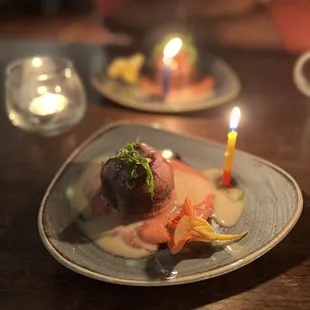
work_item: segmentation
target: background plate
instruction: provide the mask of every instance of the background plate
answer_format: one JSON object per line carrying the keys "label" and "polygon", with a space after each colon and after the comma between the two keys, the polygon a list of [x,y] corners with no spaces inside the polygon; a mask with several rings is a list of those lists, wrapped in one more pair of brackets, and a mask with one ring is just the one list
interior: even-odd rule
{"label": "background plate", "polygon": [[209,75],[214,78],[216,85],[214,90],[210,93],[201,94],[198,96],[193,96],[184,100],[169,101],[164,103],[156,99],[134,87],[132,87],[116,80],[108,78],[104,73],[105,68],[100,72],[94,73],[91,78],[93,86],[103,95],[114,102],[126,107],[142,111],[162,113],[180,113],[196,111],[207,109],[235,99],[241,90],[241,86],[238,78],[235,72],[221,59],[209,53],[204,53],[200,56],[199,69],[203,75]]}
{"label": "background plate", "polygon": [[[224,146],[198,139],[184,136],[164,130],[156,126],[151,127],[147,125],[116,123],[95,134],[82,145],[67,161],[54,178],[43,200],[39,213],[38,224],[40,235],[47,249],[59,262],[72,270],[92,278],[120,284],[132,285],[155,286],[179,284],[197,281],[221,275],[246,265],[268,251],[284,238],[297,222],[302,210],[302,197],[300,189],[294,180],[286,172],[270,163],[240,151],[236,151],[234,170],[234,176],[238,183],[239,187],[245,191],[245,212],[236,226],[225,231],[232,233],[237,233],[248,230],[248,235],[237,243],[242,246],[242,251],[231,252],[224,250],[215,253],[210,257],[207,252],[193,257],[184,257],[177,265],[179,276],[173,280],[164,281],[152,276],[146,271],[147,259],[135,260],[119,258],[102,251],[95,245],[87,240],[74,224],[74,218],[78,215],[75,209],[69,204],[68,195],[74,193],[75,180],[84,175],[87,167],[98,157],[105,158],[112,155],[128,142],[134,141],[138,136],[144,141],[159,149],[170,148],[181,155],[183,160],[198,170],[217,168],[221,169],[225,150]],[[169,258],[168,250],[162,254]],[[78,204],[88,203],[78,200]]]}

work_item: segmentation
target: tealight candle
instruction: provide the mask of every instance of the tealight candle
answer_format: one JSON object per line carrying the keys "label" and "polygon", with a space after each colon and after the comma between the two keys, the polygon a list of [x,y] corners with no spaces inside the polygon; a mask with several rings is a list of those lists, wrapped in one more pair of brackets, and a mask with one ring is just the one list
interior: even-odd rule
{"label": "tealight candle", "polygon": [[171,40],[166,44],[166,45],[163,52],[163,75],[162,96],[164,100],[165,100],[168,94],[170,86],[170,82],[171,68],[173,58],[178,54],[182,47],[183,43],[181,39],[179,38],[175,38]]}
{"label": "tealight candle", "polygon": [[231,174],[234,156],[235,148],[237,137],[237,132],[236,132],[238,125],[240,117],[240,110],[238,107],[234,107],[231,113],[230,122],[230,131],[228,135],[228,139],[227,144],[225,155],[225,160],[222,178],[222,184],[225,188],[226,187],[230,186],[231,182]]}
{"label": "tealight candle", "polygon": [[29,111],[33,114],[37,116],[50,116],[54,114],[57,114],[61,112],[67,107],[68,103],[67,99],[63,96],[59,94],[47,93],[37,98],[36,98],[30,103],[29,107]]}

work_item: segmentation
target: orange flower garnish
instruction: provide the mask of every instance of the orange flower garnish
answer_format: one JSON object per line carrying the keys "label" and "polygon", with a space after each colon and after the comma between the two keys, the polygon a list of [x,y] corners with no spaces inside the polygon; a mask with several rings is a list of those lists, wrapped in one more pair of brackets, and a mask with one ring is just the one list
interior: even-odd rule
{"label": "orange flower garnish", "polygon": [[212,226],[204,219],[195,215],[195,211],[191,203],[190,199],[186,196],[183,206],[183,208],[179,214],[171,218],[167,226],[170,231],[170,240],[168,241],[168,245],[172,254],[175,254],[181,251],[186,243],[187,242],[195,241],[198,242],[205,242],[209,243],[215,241],[232,240],[236,240],[244,237],[247,233],[245,232],[241,234],[234,235],[224,234],[217,234]]}

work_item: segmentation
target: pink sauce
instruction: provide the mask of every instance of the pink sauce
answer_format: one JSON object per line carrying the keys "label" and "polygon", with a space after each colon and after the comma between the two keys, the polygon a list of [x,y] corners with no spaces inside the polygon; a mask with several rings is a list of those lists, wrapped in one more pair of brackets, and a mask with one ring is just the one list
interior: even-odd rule
{"label": "pink sauce", "polygon": [[166,243],[169,239],[169,235],[166,226],[169,219],[172,214],[175,214],[175,203],[173,203],[173,208],[168,209],[167,211],[153,217],[144,221],[142,225],[136,229],[136,232],[140,239],[144,241],[145,243],[154,244]]}
{"label": "pink sauce", "polygon": [[[174,216],[180,212],[181,206],[177,206],[175,194],[167,203],[167,206],[163,207],[162,212],[151,218],[143,220],[142,224],[133,231],[125,227],[125,223],[119,223],[124,226],[120,226],[117,230],[118,234],[122,237],[125,242],[135,248],[142,248],[143,246],[141,242],[154,245],[168,242],[169,234],[166,226],[168,221],[171,216]],[[106,200],[98,192],[91,200],[93,214],[97,217],[108,216],[112,210],[108,205]],[[208,195],[200,202],[195,204],[194,207],[197,216],[207,219],[213,211],[214,203],[214,195]],[[181,162],[176,160],[171,160],[170,163],[174,171],[182,171],[189,175],[188,176],[194,175],[205,180],[204,176],[192,168]]]}
{"label": "pink sauce", "polygon": [[122,225],[119,229],[119,235],[124,239],[126,243],[132,246],[133,248],[142,249],[143,247],[142,243],[141,243],[137,237],[138,236],[135,236],[133,232],[127,229],[123,226]]}

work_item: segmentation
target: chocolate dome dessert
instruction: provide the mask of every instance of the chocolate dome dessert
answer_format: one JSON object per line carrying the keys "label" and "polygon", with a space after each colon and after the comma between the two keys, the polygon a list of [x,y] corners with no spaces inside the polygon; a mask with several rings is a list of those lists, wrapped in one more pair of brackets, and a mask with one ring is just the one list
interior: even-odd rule
{"label": "chocolate dome dessert", "polygon": [[100,177],[101,181],[102,194],[110,206],[123,214],[126,218],[145,218],[150,217],[164,210],[171,205],[174,191],[174,177],[173,170],[169,163],[165,160],[159,152],[157,152],[147,145],[142,143],[131,143],[120,150],[118,155],[109,159],[102,165]]}

